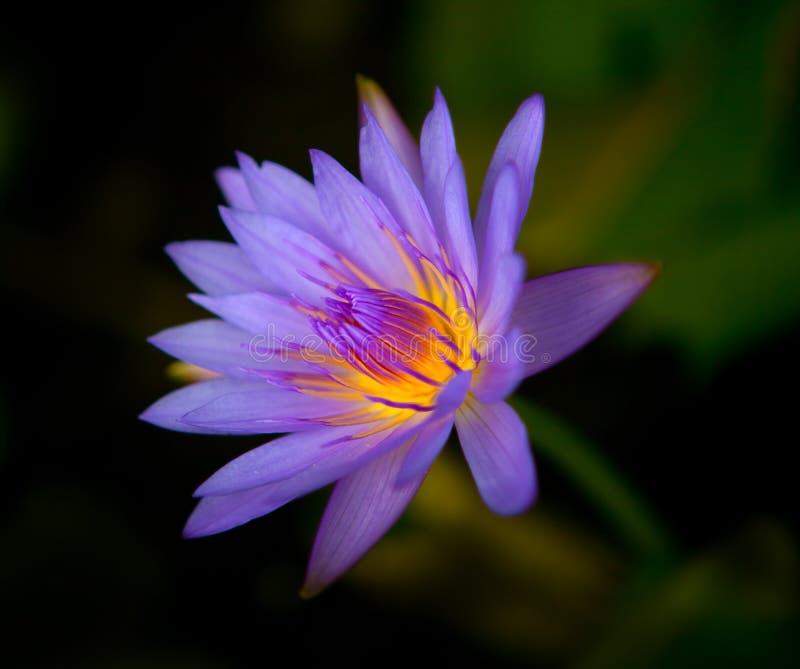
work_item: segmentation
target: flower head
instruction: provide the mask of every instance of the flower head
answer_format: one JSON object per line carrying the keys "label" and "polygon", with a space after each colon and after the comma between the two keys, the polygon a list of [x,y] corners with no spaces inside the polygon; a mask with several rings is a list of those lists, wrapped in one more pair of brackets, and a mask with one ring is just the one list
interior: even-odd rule
{"label": "flower head", "polygon": [[323,588],[354,564],[395,522],[415,494],[454,427],[482,498],[498,514],[516,514],[530,507],[536,495],[536,476],[525,425],[504,399],[525,378],[559,361],[591,340],[639,295],[656,273],[650,264],[627,263],[579,268],[525,282],[525,262],[513,249],[531,196],[542,140],[545,105],[538,94],[523,102],[500,139],[488,171],[473,224],[469,210],[465,180],[446,103],[438,89],[418,145],[380,88],[361,78],[360,181],[324,152],[311,151],[314,185],[282,166],[239,155],[239,168],[221,168],[216,175],[228,204],[219,211],[235,242],[192,241],[170,244],[166,250],[184,274],[204,292],[189,297],[218,317],[164,330],[149,341],[170,355],[218,375],[168,394],[141,415],[148,422],[179,431],[218,434],[287,433],[230,461],[196,490],[200,501],[185,527],[185,536],[196,537],[221,532],[268,513],[302,495],[336,481],[312,550],[305,588],[310,594]]}

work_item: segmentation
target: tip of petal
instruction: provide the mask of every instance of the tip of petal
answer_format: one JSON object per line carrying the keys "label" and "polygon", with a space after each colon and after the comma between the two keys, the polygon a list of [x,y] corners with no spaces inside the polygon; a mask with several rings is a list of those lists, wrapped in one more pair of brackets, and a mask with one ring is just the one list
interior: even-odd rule
{"label": "tip of petal", "polygon": [[638,262],[633,262],[621,263],[619,267],[625,267],[630,273],[628,277],[634,285],[638,283],[639,291],[645,290],[662,272],[662,263],[659,261],[642,261]]}
{"label": "tip of petal", "polygon": [[207,523],[199,523],[194,520],[194,516],[190,516],[181,532],[182,539],[194,539],[209,536],[218,533],[219,530],[216,530]]}
{"label": "tip of petal", "polygon": [[322,592],[327,586],[325,585],[321,586],[309,585],[304,584],[298,593],[300,598],[306,600],[312,599]]}
{"label": "tip of petal", "polygon": [[185,256],[185,252],[187,245],[191,245],[191,242],[180,241],[176,241],[167,244],[164,248],[164,252],[177,264]]}
{"label": "tip of petal", "polygon": [[535,113],[544,114],[545,106],[543,97],[539,92],[526,99],[521,105],[520,108],[525,108]]}
{"label": "tip of petal", "polygon": [[152,407],[150,407],[138,415],[138,419],[153,425],[159,426],[159,419],[157,413],[152,410]]}
{"label": "tip of petal", "polygon": [[378,98],[387,98],[386,94],[378,83],[372,79],[362,74],[358,73],[355,78],[358,98],[360,102],[368,104]]}
{"label": "tip of petal", "polygon": [[660,275],[663,270],[663,263],[660,261],[647,261],[640,263],[646,271],[647,276],[649,276],[649,280],[651,281],[655,279]]}
{"label": "tip of petal", "polygon": [[257,169],[258,167],[257,163],[252,157],[245,153],[241,151],[235,151],[235,156],[239,165],[240,169],[252,168]]}

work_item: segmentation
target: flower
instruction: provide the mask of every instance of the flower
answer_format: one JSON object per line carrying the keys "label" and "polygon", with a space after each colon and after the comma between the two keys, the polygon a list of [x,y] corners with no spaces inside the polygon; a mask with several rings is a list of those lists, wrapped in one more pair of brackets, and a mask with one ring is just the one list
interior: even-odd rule
{"label": "flower", "polygon": [[229,206],[220,208],[222,219],[236,242],[189,241],[170,244],[166,250],[180,269],[203,292],[189,297],[217,317],[164,330],[149,341],[175,358],[219,375],[167,394],[142,414],[144,421],[179,431],[220,434],[288,433],[234,459],[197,488],[200,499],[185,528],[185,537],[196,537],[221,532],[268,513],[298,497],[335,482],[313,546],[303,591],[315,594],[345,572],[395,523],[418,489],[454,427],[483,501],[497,514],[519,514],[533,503],[538,488],[526,427],[505,399],[522,380],[565,358],[598,334],[642,292],[657,272],[651,264],[623,263],[574,269],[525,282],[525,261],[513,249],[531,197],[543,133],[544,103],[538,94],[523,102],[502,135],[488,170],[473,225],[470,216],[465,181],[447,105],[438,89],[418,145],[377,83],[360,78],[360,181],[324,152],[311,150],[314,185],[282,166],[238,154],[239,168],[222,168],[215,174]]}

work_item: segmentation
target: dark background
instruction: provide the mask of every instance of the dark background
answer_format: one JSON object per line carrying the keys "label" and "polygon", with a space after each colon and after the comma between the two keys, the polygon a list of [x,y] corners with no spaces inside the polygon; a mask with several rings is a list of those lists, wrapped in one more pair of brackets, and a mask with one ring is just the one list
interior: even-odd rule
{"label": "dark background", "polygon": [[[0,210],[5,358],[0,397],[2,657],[13,667],[243,667],[343,660],[374,665],[443,660],[546,667],[784,667],[798,662],[799,576],[796,437],[800,334],[799,5],[791,2],[407,2],[301,1],[214,6],[137,3],[99,10],[35,7],[6,15],[0,26]],[[450,105],[474,205],[496,139],[521,100],[537,90],[545,95],[548,116],[536,190],[520,242],[532,276],[570,266],[630,258],[659,259],[665,264],[659,283],[592,347],[521,387],[520,398],[540,467],[541,502],[523,518],[499,519],[483,508],[454,443],[449,447],[402,521],[343,581],[310,602],[297,596],[325,491],[226,534],[192,542],[179,538],[197,483],[259,438],[218,438],[170,433],[136,421],[137,413],[177,385],[165,372],[169,359],[145,343],[145,336],[202,314],[183,297],[191,289],[161,250],[168,241],[191,238],[225,238],[212,173],[239,149],[310,175],[306,149],[320,147],[357,169],[354,73],[377,78],[416,133],[440,84]]]}

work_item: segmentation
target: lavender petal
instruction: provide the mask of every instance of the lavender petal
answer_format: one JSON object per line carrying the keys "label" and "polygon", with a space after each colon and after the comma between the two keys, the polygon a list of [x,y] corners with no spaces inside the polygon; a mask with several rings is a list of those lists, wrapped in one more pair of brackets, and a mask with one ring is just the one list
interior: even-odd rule
{"label": "lavender petal", "polygon": [[267,282],[253,267],[241,249],[234,244],[224,242],[200,240],[194,241],[175,242],[166,246],[165,250],[184,275],[199,288],[210,295],[220,295],[264,290],[267,286]]}
{"label": "lavender petal", "polygon": [[482,498],[489,508],[500,515],[511,515],[523,512],[530,507],[536,497],[536,480],[534,464],[528,440],[527,430],[516,412],[506,403],[485,404],[470,398],[456,413],[456,426],[462,448]]}
{"label": "lavender petal", "polygon": [[594,338],[635,301],[658,274],[657,266],[641,263],[620,263],[578,268],[540,277],[524,284],[512,316],[512,324],[534,343],[526,359],[525,375],[529,376],[544,370],[575,352]]}
{"label": "lavender petal", "polygon": [[508,223],[512,237],[516,239],[523,219],[527,211],[534,183],[534,177],[540,154],[544,125],[544,103],[542,97],[537,94],[524,101],[506,128],[499,141],[485,178],[475,219],[476,242],[481,263],[487,248],[487,239],[490,211],[498,178],[503,168],[510,164],[514,164],[519,172],[520,180],[520,187],[514,214]]}
{"label": "lavender petal", "polygon": [[407,453],[407,447],[401,447],[385,455],[338,482],[329,500],[316,536],[302,592],[303,596],[311,596],[322,590],[356,563],[395,523],[418,490],[424,478],[424,473],[401,485],[396,485],[395,479]]}
{"label": "lavender petal", "polygon": [[[356,79],[360,111],[366,103],[391,143],[417,187],[422,189],[422,169],[418,147],[416,141],[405,125],[386,94],[375,81],[359,75]],[[361,126],[365,122],[362,115],[360,119]]]}

